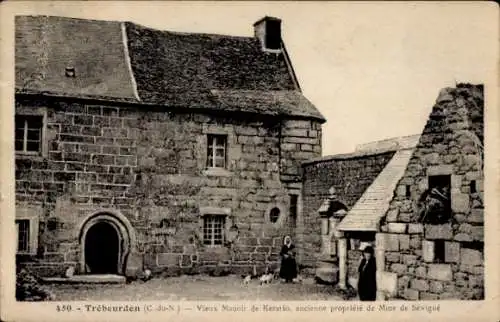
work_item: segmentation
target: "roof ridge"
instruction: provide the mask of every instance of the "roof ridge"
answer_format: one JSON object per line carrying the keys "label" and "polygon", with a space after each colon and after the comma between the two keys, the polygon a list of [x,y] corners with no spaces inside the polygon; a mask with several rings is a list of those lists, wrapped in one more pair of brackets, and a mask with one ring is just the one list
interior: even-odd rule
{"label": "roof ridge", "polygon": [[165,33],[169,33],[177,35],[183,35],[187,36],[191,35],[196,36],[205,36],[214,37],[229,38],[252,39],[257,39],[253,36],[247,36],[233,35],[214,33],[192,32],[184,31],[186,32],[164,29],[159,29],[161,28],[147,26],[143,24],[128,20],[110,19],[103,19],[87,18],[75,17],[52,15],[19,15],[15,17],[47,18],[52,19],[75,20],[89,22],[115,23],[119,24],[120,23],[132,24],[141,28],[147,29],[159,32]]}
{"label": "roof ridge", "polygon": [[99,19],[88,18],[72,17],[67,16],[49,15],[38,15],[34,14],[36,15],[16,15],[16,19],[17,17],[24,18],[47,18],[51,19],[72,20],[76,20],[90,22],[117,23],[117,24],[125,21],[117,20],[111,20],[105,19],[107,20]]}
{"label": "roof ridge", "polygon": [[147,29],[158,32],[170,34],[184,36],[203,36],[220,38],[245,39],[247,40],[252,39],[258,40],[253,36],[247,36],[233,35],[214,33],[195,32],[179,31],[170,30],[151,27],[138,23],[130,21],[122,21],[125,23],[131,24],[144,29]]}

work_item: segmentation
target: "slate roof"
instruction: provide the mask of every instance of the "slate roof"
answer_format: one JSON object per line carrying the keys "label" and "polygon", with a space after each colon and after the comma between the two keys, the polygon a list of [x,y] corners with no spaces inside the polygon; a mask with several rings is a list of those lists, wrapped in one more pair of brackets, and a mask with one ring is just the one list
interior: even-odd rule
{"label": "slate roof", "polygon": [[[356,182],[352,187],[340,186],[334,182],[333,187],[340,196],[346,195],[345,189],[351,189],[348,195],[355,198],[355,200],[344,200],[349,210],[338,226],[338,230],[372,231],[376,230],[379,221],[387,210],[397,184],[403,175],[407,165],[419,141],[421,135],[411,135],[366,143],[357,146],[353,153],[328,156],[310,161],[309,163],[313,163],[333,161],[341,165],[347,162],[345,166],[349,167],[349,162],[355,162],[360,159],[373,160],[371,170],[380,169],[375,171],[367,171],[362,178],[351,178],[352,173],[348,171],[342,171],[343,166],[335,173],[330,175],[344,182]],[[331,202],[325,194],[325,199],[318,210],[319,212]],[[354,190],[358,193],[353,194]],[[380,164],[381,160],[385,162]]]}
{"label": "slate roof", "polygon": [[160,31],[130,23],[126,23],[128,41],[131,60],[139,91],[141,97],[157,100],[164,100],[163,93],[173,93],[185,91],[197,91],[210,89],[229,90],[295,90],[292,77],[283,55],[270,54],[263,52],[258,39],[254,37],[242,37],[202,34],[194,34]]}
{"label": "slate roof", "polygon": [[[16,90],[21,91],[41,91],[79,95],[101,96],[134,99],[133,87],[127,67],[122,39],[120,24],[116,22],[98,21],[41,16],[17,16],[15,22],[15,74]],[[71,78],[65,76],[66,67],[75,67],[77,77]]]}
{"label": "slate roof", "polygon": [[420,139],[420,135],[407,136],[363,144],[357,147],[358,152],[378,151],[382,149],[392,149],[397,150],[390,160],[362,195],[352,208],[348,211],[346,215],[339,224],[338,229],[342,231],[377,231],[380,219],[384,216],[388,209],[398,182],[402,178],[413,153]]}
{"label": "slate roof", "polygon": [[[311,102],[302,95],[285,48],[279,54],[263,52],[258,38],[217,35],[182,33],[156,30],[128,22],[101,21],[49,16],[17,16],[16,21],[16,93],[43,93],[47,95],[82,98],[93,98],[159,105],[165,108],[188,108],[257,113],[268,115],[284,115],[316,119],[324,123],[324,118]],[[76,78],[65,77],[65,69],[70,66],[76,69]]]}
{"label": "slate roof", "polygon": [[379,222],[388,210],[391,199],[392,200],[396,186],[403,175],[413,153],[414,149],[398,150],[392,158],[363,194],[353,207],[347,213],[347,214],[338,225],[337,229],[341,231],[377,231]]}

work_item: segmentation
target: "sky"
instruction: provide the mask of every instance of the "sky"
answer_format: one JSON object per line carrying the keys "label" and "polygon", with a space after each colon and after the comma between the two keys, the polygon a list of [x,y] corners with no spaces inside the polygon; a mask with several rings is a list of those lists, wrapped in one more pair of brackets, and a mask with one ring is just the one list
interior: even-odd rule
{"label": "sky", "polygon": [[420,133],[441,88],[452,87],[461,82],[480,83],[496,86],[491,80],[496,78],[498,30],[498,8],[491,2],[437,2],[433,3],[419,2],[260,2],[111,2],[41,2],[16,3],[15,14],[43,14],[95,19],[129,21],[164,30],[253,36],[253,23],[265,15],[282,18],[283,38],[304,95],[320,110],[327,120],[323,127],[323,155],[351,152],[358,144],[394,137]]}

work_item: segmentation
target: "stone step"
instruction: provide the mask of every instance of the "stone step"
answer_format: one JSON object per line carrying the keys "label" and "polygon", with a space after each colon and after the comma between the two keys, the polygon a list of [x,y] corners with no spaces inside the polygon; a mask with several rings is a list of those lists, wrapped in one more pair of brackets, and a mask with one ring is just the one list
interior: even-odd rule
{"label": "stone step", "polygon": [[63,277],[51,277],[41,278],[42,282],[46,283],[61,284],[122,284],[126,283],[126,279],[124,276],[111,274],[94,274],[92,275],[75,275],[71,277],[67,278]]}
{"label": "stone step", "polygon": [[322,282],[320,283],[335,284],[338,282],[338,267],[332,265],[330,266],[325,266],[316,268],[315,274],[315,278],[316,280]]}

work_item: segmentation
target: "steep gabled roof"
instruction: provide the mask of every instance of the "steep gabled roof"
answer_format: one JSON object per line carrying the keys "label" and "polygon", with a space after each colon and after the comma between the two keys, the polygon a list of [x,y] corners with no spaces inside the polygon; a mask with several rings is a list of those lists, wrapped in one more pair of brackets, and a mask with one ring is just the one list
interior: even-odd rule
{"label": "steep gabled roof", "polygon": [[[175,108],[191,108],[290,116],[316,119],[323,122],[324,118],[314,106],[301,93],[285,51],[278,54],[264,52],[257,38],[202,34],[183,33],[155,30],[129,22],[116,22],[45,16],[17,16],[16,21],[16,93],[43,93],[47,95],[82,98],[95,98],[121,101],[125,100],[148,105],[152,104]],[[66,67],[75,67],[76,77],[65,77]]]}

